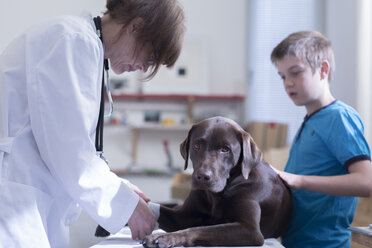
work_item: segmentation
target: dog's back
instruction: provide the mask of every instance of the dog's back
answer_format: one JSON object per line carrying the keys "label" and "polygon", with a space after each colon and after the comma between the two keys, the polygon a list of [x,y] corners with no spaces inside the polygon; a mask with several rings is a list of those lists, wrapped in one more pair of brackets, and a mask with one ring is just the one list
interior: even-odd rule
{"label": "dog's back", "polygon": [[261,189],[256,192],[256,196],[260,202],[261,212],[260,227],[261,231],[265,238],[278,237],[286,230],[290,222],[292,209],[291,196],[290,190],[288,188],[283,182],[272,168],[263,160],[250,174],[253,184],[257,184]]}

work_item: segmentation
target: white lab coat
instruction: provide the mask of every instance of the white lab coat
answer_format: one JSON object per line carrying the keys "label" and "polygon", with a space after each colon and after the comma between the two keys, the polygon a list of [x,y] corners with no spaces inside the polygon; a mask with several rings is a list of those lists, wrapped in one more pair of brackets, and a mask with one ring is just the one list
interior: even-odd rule
{"label": "white lab coat", "polygon": [[80,215],[80,206],[98,223],[112,233],[119,231],[127,222],[136,206],[139,198],[121,179],[111,172],[105,162],[96,155],[95,146],[95,133],[99,110],[103,62],[103,47],[97,35],[91,15],[81,17],[63,16],[33,27],[15,40],[0,57],[0,216],[0,247],[68,247],[68,226]]}

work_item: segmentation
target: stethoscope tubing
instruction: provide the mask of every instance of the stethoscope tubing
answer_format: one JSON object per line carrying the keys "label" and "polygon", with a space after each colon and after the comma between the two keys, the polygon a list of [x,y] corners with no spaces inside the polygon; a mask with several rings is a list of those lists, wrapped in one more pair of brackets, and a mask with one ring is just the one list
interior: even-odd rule
{"label": "stethoscope tubing", "polygon": [[111,90],[109,78],[109,70],[105,68],[105,78],[106,78],[105,82],[106,92],[109,103],[109,110],[108,114],[107,114],[103,116],[107,118],[111,117],[111,116],[113,112],[113,101],[111,93]]}
{"label": "stethoscope tubing", "polygon": [[[108,59],[104,59],[103,73],[102,78],[101,101],[100,105],[99,116],[96,129],[96,136],[95,145],[97,153],[98,156],[101,157],[107,164],[107,160],[104,158],[103,153],[103,133],[104,121],[104,117],[110,117],[113,111],[113,102],[111,94],[110,84],[109,77],[109,66]],[[99,37],[103,46],[103,38],[102,33],[101,20],[99,16],[93,19],[96,27],[97,34]],[[105,110],[104,105],[105,100],[104,93],[104,87],[105,85],[106,93],[108,98],[109,104],[109,113],[106,115],[104,114]]]}

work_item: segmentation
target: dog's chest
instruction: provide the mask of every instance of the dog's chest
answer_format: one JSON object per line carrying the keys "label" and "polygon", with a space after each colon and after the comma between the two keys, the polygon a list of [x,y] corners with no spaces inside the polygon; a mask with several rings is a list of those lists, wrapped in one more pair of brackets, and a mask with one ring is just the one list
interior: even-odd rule
{"label": "dog's chest", "polygon": [[226,201],[225,200],[222,196],[218,195],[213,195],[215,196],[209,197],[210,205],[210,211],[211,222],[214,222],[214,224],[218,223],[223,222],[225,216],[226,216],[224,212],[225,212]]}

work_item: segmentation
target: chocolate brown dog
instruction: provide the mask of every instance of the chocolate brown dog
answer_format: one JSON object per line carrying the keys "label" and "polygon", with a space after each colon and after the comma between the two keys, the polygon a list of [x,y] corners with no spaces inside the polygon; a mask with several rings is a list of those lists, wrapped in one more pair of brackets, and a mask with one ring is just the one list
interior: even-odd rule
{"label": "chocolate brown dog", "polygon": [[263,159],[260,151],[249,134],[242,129],[238,124],[229,119],[221,117],[216,117],[207,119],[196,124],[190,130],[187,138],[181,145],[181,153],[185,161],[185,170],[190,156],[194,169],[192,177],[192,190],[183,205],[174,208],[160,207],[159,227],[170,233],[153,234],[146,237],[143,242],[144,247],[203,246],[256,246],[263,245],[265,238],[276,238],[282,234],[289,224],[291,213],[291,195],[288,189],[270,166]]}
{"label": "chocolate brown dog", "polygon": [[[181,147],[181,153],[185,161],[185,170],[190,156],[194,169],[192,177],[192,190],[183,205],[172,208],[160,206],[159,227],[169,233],[153,234],[145,237],[143,241],[143,247],[204,246],[256,246],[263,245],[265,238],[279,237],[287,227],[290,221],[291,211],[291,197],[290,192],[270,166],[262,159],[262,155],[250,135],[246,132],[236,123],[229,119],[221,117],[213,117],[193,125]],[[97,231],[102,233],[102,228],[98,227]]]}

